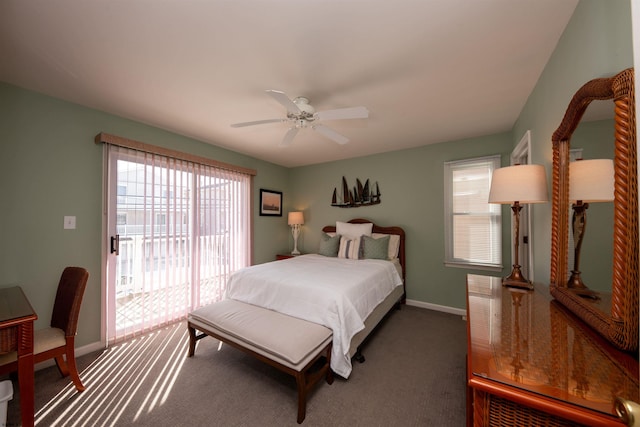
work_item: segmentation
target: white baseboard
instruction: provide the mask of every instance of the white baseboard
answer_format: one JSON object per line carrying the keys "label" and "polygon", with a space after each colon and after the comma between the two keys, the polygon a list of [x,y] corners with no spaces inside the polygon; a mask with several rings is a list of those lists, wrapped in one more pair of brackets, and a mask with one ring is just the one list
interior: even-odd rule
{"label": "white baseboard", "polygon": [[98,342],[94,342],[94,343],[83,346],[75,349],[76,354],[76,358],[77,357],[93,352],[105,349],[106,347],[104,343]]}
{"label": "white baseboard", "polygon": [[407,299],[406,302],[407,305],[418,307],[432,310],[444,312],[456,315],[459,315],[465,319],[466,319],[466,310],[452,307],[445,306],[413,300]]}
{"label": "white baseboard", "polygon": [[[92,352],[101,350],[106,348],[104,344],[100,342],[97,342],[76,348],[75,351],[76,358]],[[37,370],[43,369],[55,365],[55,360],[52,358],[37,364],[34,369]]]}

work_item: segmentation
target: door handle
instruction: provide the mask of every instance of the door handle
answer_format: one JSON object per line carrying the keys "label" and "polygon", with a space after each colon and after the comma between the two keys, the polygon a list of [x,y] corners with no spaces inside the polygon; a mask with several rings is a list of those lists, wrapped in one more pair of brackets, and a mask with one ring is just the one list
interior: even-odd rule
{"label": "door handle", "polygon": [[117,257],[119,254],[119,236],[117,233],[115,236],[111,236],[111,240],[110,251],[113,255],[114,252]]}
{"label": "door handle", "polygon": [[627,426],[634,427],[640,427],[640,406],[638,403],[617,397],[615,401],[615,409],[617,414],[620,418]]}

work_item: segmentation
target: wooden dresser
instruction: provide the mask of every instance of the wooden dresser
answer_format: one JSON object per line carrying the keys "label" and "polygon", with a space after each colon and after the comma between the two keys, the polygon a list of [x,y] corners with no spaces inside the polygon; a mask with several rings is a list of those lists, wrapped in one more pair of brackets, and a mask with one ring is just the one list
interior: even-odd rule
{"label": "wooden dresser", "polygon": [[477,275],[467,275],[468,350],[467,359],[467,426],[621,426],[625,424],[616,416],[615,397],[639,402],[638,360],[629,354],[616,350],[550,296],[547,288],[542,286],[530,291],[501,286],[501,278]]}

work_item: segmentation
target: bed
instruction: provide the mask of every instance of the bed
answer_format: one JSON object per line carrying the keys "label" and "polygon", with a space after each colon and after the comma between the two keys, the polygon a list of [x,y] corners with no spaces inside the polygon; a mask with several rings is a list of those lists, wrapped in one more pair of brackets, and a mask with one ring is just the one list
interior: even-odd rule
{"label": "bed", "polygon": [[[190,336],[189,357],[194,355],[196,341],[207,335],[220,339],[296,377],[299,394],[298,423],[304,419],[307,390],[324,374],[329,384],[333,381],[333,372],[346,379],[352,371],[351,359],[365,361],[360,349],[365,340],[391,309],[405,302],[405,234],[401,227],[382,227],[364,219],[353,219],[347,223],[341,222],[323,228],[318,254],[303,255],[244,268],[232,274],[227,284],[225,300],[199,309],[189,314],[188,325]],[[307,379],[313,365],[324,360],[320,375],[314,375],[312,380]],[[316,336],[305,345],[300,345],[301,337]],[[199,337],[196,330],[203,332]]]}
{"label": "bed", "polygon": [[[397,241],[397,250],[394,245],[390,245],[389,253],[391,258],[395,259],[402,282],[402,285],[394,288],[375,308],[364,320],[364,329],[358,332],[351,340],[348,353],[349,357],[353,357],[360,362],[364,362],[364,357],[361,351],[361,346],[369,335],[380,322],[394,307],[398,308],[406,302],[406,267],[405,244],[405,233],[403,228],[396,226],[382,227],[366,219],[357,218],[349,221],[350,224],[361,224],[372,223],[372,235],[385,236],[383,235],[396,236],[392,238]],[[330,225],[324,227],[322,231],[330,235],[336,233],[336,225]]]}
{"label": "bed", "polygon": [[[348,255],[343,247],[343,253],[328,252],[331,256],[316,254],[302,255],[285,260],[262,264],[243,269],[233,274],[227,285],[226,297],[272,310],[291,316],[323,325],[333,331],[334,338],[331,370],[347,379],[351,371],[351,357],[363,361],[359,348],[364,340],[384,316],[394,305],[404,300],[404,231],[398,227],[381,227],[363,219],[356,219],[345,223],[341,222],[323,228],[323,239],[332,239],[334,247],[340,249],[339,244],[346,246],[345,239],[356,245],[363,239],[359,248],[349,248],[356,251]],[[393,260],[373,258],[376,254],[366,253],[367,244],[376,245],[386,236],[388,244],[377,252],[384,250],[385,257],[393,256]],[[323,246],[321,241],[319,253],[328,253],[324,250],[332,244]]]}

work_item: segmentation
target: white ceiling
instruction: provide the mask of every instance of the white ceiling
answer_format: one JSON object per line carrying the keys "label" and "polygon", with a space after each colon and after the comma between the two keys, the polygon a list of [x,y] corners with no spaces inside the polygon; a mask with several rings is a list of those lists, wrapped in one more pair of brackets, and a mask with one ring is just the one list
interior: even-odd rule
{"label": "white ceiling", "polygon": [[[0,80],[25,88],[185,135],[205,142],[288,167],[312,164],[509,131],[513,126],[577,4],[575,0],[115,0],[1,0],[0,5]],[[370,112],[369,119],[324,122],[351,140],[342,146],[307,128],[299,132],[290,148],[278,147],[289,125],[279,123],[232,129],[231,123],[285,117],[285,109],[264,92],[269,88],[283,91],[292,98],[305,95],[317,110],[365,105]]]}

